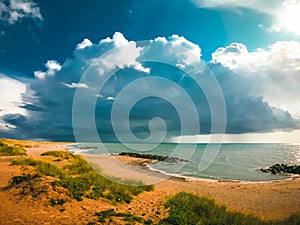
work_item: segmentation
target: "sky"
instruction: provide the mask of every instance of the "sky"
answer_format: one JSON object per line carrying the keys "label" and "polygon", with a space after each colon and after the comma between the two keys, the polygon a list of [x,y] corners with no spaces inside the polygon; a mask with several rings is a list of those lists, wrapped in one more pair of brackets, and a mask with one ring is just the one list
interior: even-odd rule
{"label": "sky", "polygon": [[141,140],[151,142],[221,142],[300,142],[300,24],[300,0],[250,0],[246,1],[226,0],[102,0],[52,1],[28,0],[0,0],[0,137],[23,139],[59,141],[73,141],[136,142]]}

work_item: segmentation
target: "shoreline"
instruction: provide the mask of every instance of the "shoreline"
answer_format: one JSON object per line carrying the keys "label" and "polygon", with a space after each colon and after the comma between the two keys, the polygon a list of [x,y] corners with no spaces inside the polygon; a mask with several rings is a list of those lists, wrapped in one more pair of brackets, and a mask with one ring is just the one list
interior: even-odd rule
{"label": "shoreline", "polygon": [[[133,166],[138,166],[143,169],[153,172],[168,176],[169,177],[178,178],[187,182],[193,182],[202,181],[209,182],[232,183],[253,184],[276,183],[285,181],[289,181],[297,179],[300,179],[300,175],[296,175],[292,174],[288,177],[283,179],[278,179],[266,181],[258,181],[236,180],[226,180],[209,178],[195,177],[177,174],[170,174],[163,171],[152,168],[150,164],[152,162],[144,162],[145,159],[133,157],[125,156],[121,156],[116,153],[111,153],[100,155],[96,155],[83,153],[76,150],[71,150],[69,146],[79,145],[75,142],[54,142],[44,141],[40,142],[31,140],[20,140],[6,139],[14,143],[19,143],[19,142],[23,143],[26,147],[24,147],[28,154],[28,156],[34,157],[38,156],[42,153],[50,150],[59,151],[67,151],[80,155],[90,157],[92,156],[111,157],[125,158],[132,159],[128,161],[138,161],[138,164],[145,164],[143,165],[137,165],[137,163]],[[129,162],[128,165],[132,165],[132,162]],[[85,149],[81,149],[84,151]],[[147,160],[150,161],[152,160]]]}
{"label": "shoreline", "polygon": [[[48,149],[55,150],[60,150],[69,151],[74,154],[78,154],[83,156],[83,157],[87,156],[89,158],[97,156],[106,157],[129,159],[130,162],[124,163],[129,165],[133,165],[132,161],[136,161],[139,163],[135,163],[134,166],[139,166],[140,168],[148,170],[148,171],[161,174],[163,176],[180,179],[186,182],[195,182],[199,181],[210,182],[240,183],[245,184],[255,184],[272,183],[276,183],[280,182],[293,180],[300,179],[300,175],[290,174],[288,178],[270,180],[266,181],[258,181],[236,180],[219,179],[209,178],[195,177],[177,174],[170,174],[166,172],[152,168],[150,164],[151,159],[146,162],[141,158],[132,157],[126,156],[120,156],[115,153],[111,153],[100,155],[87,154],[83,152],[79,152],[75,150],[71,151],[69,146],[73,146],[79,144],[75,142],[45,142],[25,141],[21,141],[24,142],[35,143],[35,145],[39,143],[44,146],[40,148],[35,146],[34,147],[25,148],[28,153],[29,150],[29,156],[36,156],[41,153],[47,151],[47,145],[52,146]],[[143,163],[145,165],[139,165]],[[118,160],[121,162],[123,160]],[[84,151],[85,149],[81,149]],[[154,161],[156,160],[151,160]],[[110,174],[105,174],[108,175]]]}
{"label": "shoreline", "polygon": [[[144,164],[143,167],[150,171],[159,173],[165,176],[171,177],[175,177],[187,180],[188,181],[193,181],[202,180],[210,182],[229,182],[252,183],[267,183],[278,182],[287,180],[291,180],[298,179],[300,175],[296,174],[291,174],[283,173],[281,178],[279,176],[272,178],[265,178],[259,180],[260,176],[254,177],[250,177],[250,179],[244,179],[240,178],[234,179],[230,179],[228,175],[226,178],[203,176],[195,176],[186,174],[174,173],[169,173],[152,167],[151,163],[156,162],[155,160],[151,162],[150,158],[149,160],[150,162],[143,163],[142,160],[140,164]],[[121,153],[108,153],[110,152],[105,153],[93,154],[89,154],[88,151],[97,148],[94,146],[85,146],[81,148],[74,148],[74,146],[78,146],[78,143],[72,143],[66,145],[66,149],[71,152],[75,154],[79,154],[90,158],[98,156],[116,157],[117,155],[121,160],[121,157],[129,157],[135,160],[142,159],[147,159],[133,156],[123,155],[118,155]],[[159,157],[162,155],[151,155],[155,157]],[[136,163],[135,166],[141,166]],[[132,164],[131,162],[126,164]],[[243,176],[246,177],[246,175]]]}
{"label": "shoreline", "polygon": [[[150,164],[154,162],[148,162],[152,160],[148,160],[147,162],[141,158],[134,157],[128,156],[121,156],[117,154],[110,154],[96,155],[92,154],[80,153],[72,152],[72,153],[81,155],[86,158],[90,159],[94,157],[95,158],[99,157],[114,158],[120,161],[120,162],[124,161],[128,161],[127,163],[125,162],[125,164],[129,165],[133,165],[147,170],[152,172],[159,173],[165,176],[184,179],[184,180],[194,182],[192,181],[197,181],[218,182],[224,182],[245,183],[269,183],[285,181],[291,180],[298,179],[300,178],[300,175],[294,174],[289,174],[288,177],[282,179],[266,180],[259,181],[243,180],[218,179],[211,178],[197,177],[187,176],[189,175],[173,174],[169,173],[153,168]],[[130,160],[122,160],[122,158],[125,159],[132,159]],[[131,163],[134,162],[136,163]]]}

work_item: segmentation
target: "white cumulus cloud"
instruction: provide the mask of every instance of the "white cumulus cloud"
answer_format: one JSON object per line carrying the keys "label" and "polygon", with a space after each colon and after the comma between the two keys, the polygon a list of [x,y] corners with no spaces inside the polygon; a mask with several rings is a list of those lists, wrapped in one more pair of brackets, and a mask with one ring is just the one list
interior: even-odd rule
{"label": "white cumulus cloud", "polygon": [[20,21],[25,18],[31,18],[41,20],[43,19],[39,8],[36,3],[30,0],[8,0],[10,1],[6,1],[0,2],[0,21],[3,21],[8,23],[9,24],[15,24],[15,23]]}
{"label": "white cumulus cloud", "polygon": [[246,46],[240,43],[233,43],[228,46],[224,48],[225,47],[221,47],[216,50],[212,55],[212,62],[215,63],[219,63],[223,66],[227,67],[231,69],[235,69],[243,63],[242,61],[246,59],[247,62],[248,58],[248,50]]}
{"label": "white cumulus cloud", "polygon": [[86,37],[82,42],[78,44],[76,48],[79,49],[83,49],[87,47],[92,46],[92,42],[88,39]]}
{"label": "white cumulus cloud", "polygon": [[54,76],[56,72],[60,71],[62,67],[57,61],[53,60],[48,60],[46,64],[45,65],[45,66],[47,70],[46,72],[40,71],[35,71],[34,74],[36,78],[37,76],[37,78],[42,80],[46,78],[48,76]]}
{"label": "white cumulus cloud", "polygon": [[264,99],[274,106],[287,110],[295,116],[300,117],[300,103],[299,101],[300,91],[299,87],[300,83],[300,43],[295,41],[279,41],[264,49],[257,49],[256,51],[248,52],[246,46],[240,43],[233,43],[228,46],[217,49],[212,55],[212,63],[219,63],[224,67],[236,73],[241,78],[251,77],[256,79],[252,92],[253,93],[258,96],[264,96]]}
{"label": "white cumulus cloud", "polygon": [[[100,45],[108,43],[113,43],[115,47],[119,47],[127,45],[130,43],[124,36],[123,34],[119,32],[115,32],[113,36],[113,38],[108,37],[104,39],[102,39],[99,43]],[[132,41],[131,43],[133,43]]]}
{"label": "white cumulus cloud", "polygon": [[137,62],[137,58],[141,55],[142,48],[137,46],[134,41],[129,41],[125,38],[123,34],[119,32],[115,32],[112,38],[108,37],[104,39],[99,42],[98,48],[104,46],[110,46],[103,56],[96,58],[92,60],[94,64],[98,64],[100,69],[99,72],[100,75],[107,71],[117,68],[123,69],[125,67],[131,67],[137,70],[143,72],[148,73],[150,72],[149,68],[144,68],[143,65]]}
{"label": "white cumulus cloud", "polygon": [[160,60],[177,66],[182,69],[188,67],[193,68],[194,65],[198,65],[201,60],[201,48],[196,44],[188,40],[182,36],[176,35],[178,34],[174,34],[167,38],[163,37],[158,37],[152,40],[150,40],[149,45],[145,46],[141,55],[141,60],[149,58],[154,59],[158,61]]}

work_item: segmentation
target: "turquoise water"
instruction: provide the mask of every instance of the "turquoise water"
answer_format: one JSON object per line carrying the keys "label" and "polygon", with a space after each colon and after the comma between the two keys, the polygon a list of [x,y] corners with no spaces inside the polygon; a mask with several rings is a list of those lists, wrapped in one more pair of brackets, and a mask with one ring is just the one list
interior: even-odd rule
{"label": "turquoise water", "polygon": [[[280,174],[274,175],[257,171],[258,169],[270,166],[277,163],[294,164],[300,164],[300,144],[222,144],[217,155],[208,168],[202,171],[199,170],[199,164],[207,146],[206,144],[190,145],[192,144],[180,144],[174,154],[177,144],[159,144],[154,150],[148,151],[144,150],[153,147],[148,144],[135,144],[135,148],[139,149],[139,151],[132,150],[119,143],[107,143],[103,144],[91,143],[85,143],[83,144],[77,144],[68,146],[70,150],[78,153],[93,154],[114,154],[126,151],[127,152],[149,153],[152,154],[168,156],[172,154],[177,157],[183,158],[187,158],[188,162],[169,163],[165,162],[150,165],[152,169],[161,171],[165,173],[198,178],[222,180],[262,181],[268,181],[284,179],[288,178],[289,176],[285,174]],[[186,155],[194,149],[193,155],[191,157]]]}

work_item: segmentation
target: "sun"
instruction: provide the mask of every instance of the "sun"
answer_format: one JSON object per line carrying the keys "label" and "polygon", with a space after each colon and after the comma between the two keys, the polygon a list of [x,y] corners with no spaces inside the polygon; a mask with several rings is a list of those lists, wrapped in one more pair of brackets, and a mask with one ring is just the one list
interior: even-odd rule
{"label": "sun", "polygon": [[300,22],[299,24],[300,18],[300,2],[298,1],[287,1],[287,4],[284,4],[282,9],[283,10],[279,12],[277,17],[278,23],[278,25],[280,28],[285,30],[297,34],[295,35],[300,35]]}

